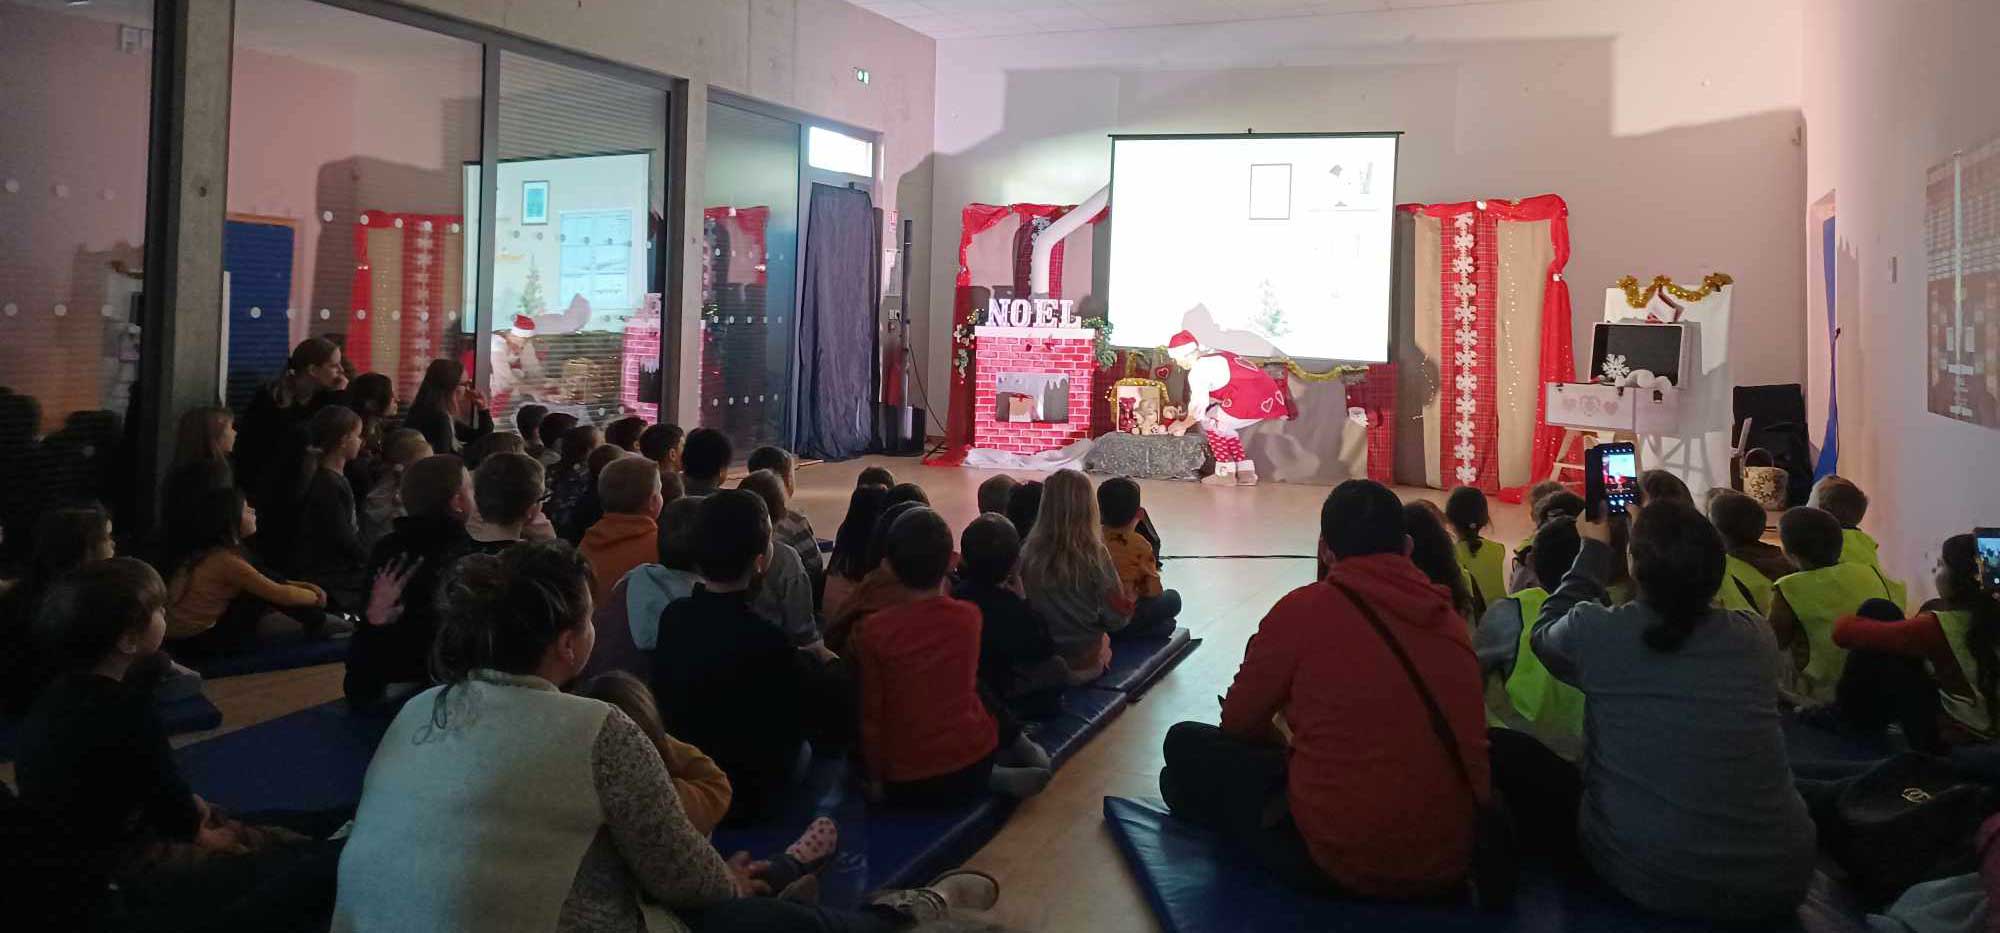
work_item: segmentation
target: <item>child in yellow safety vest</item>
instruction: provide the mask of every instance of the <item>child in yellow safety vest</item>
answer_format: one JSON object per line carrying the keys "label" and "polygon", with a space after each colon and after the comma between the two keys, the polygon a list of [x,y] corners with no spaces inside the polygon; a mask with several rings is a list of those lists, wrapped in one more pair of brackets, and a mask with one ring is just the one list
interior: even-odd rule
{"label": "child in yellow safety vest", "polygon": [[1584,700],[1582,692],[1553,678],[1528,645],[1550,592],[1574,562],[1581,543],[1572,514],[1564,513],[1552,516],[1535,534],[1530,554],[1539,586],[1524,589],[1492,603],[1474,634],[1474,646],[1487,687],[1488,722],[1530,734],[1559,755],[1574,762],[1582,756]]}
{"label": "child in yellow safety vest", "polygon": [[[1871,567],[1881,574],[1877,541],[1859,527],[1867,511],[1868,498],[1858,485],[1836,474],[1829,474],[1814,484],[1807,504],[1825,511],[1834,516],[1842,528],[1843,545],[1839,561]],[[1904,582],[1883,576],[1890,589],[1892,601],[1899,606],[1906,606],[1907,590]]]}
{"label": "child in yellow safety vest", "polygon": [[1489,505],[1484,494],[1476,488],[1461,485],[1450,492],[1444,511],[1447,520],[1458,539],[1456,554],[1472,589],[1476,617],[1483,617],[1488,608],[1506,594],[1506,574],[1507,546],[1481,537],[1491,523]]}
{"label": "child in yellow safety vest", "polygon": [[1769,617],[1775,595],[1774,580],[1748,561],[1737,555],[1759,542],[1765,529],[1766,513],[1762,506],[1748,495],[1731,490],[1719,489],[1709,498],[1707,514],[1722,536],[1728,549],[1725,559],[1725,576],[1717,596],[1717,605],[1724,609],[1747,610]]}
{"label": "child in yellow safety vest", "polygon": [[1823,703],[1833,703],[1848,653],[1834,642],[1833,631],[1837,620],[1855,614],[1868,599],[1886,599],[1901,608],[1887,579],[1872,566],[1842,562],[1842,530],[1838,520],[1828,512],[1806,505],[1788,510],[1780,519],[1780,538],[1786,552],[1801,569],[1778,580],[1769,619],[1781,648],[1792,649],[1798,673],[1790,689],[1802,699]]}
{"label": "child in yellow safety vest", "polygon": [[[1974,534],[1960,534],[1947,539],[1942,546],[1935,581],[1939,595],[1911,618],[1880,621],[1860,615],[1840,619],[1834,630],[1835,644],[1854,653],[1853,666],[1865,651],[1920,662],[1914,675],[1885,678],[1867,690],[1843,690],[1840,697],[1842,723],[1879,729],[1893,719],[1901,719],[1914,747],[1940,752],[1943,746],[1987,741],[1995,735],[1996,694],[2000,694],[2000,603],[1982,587]],[[1918,710],[1926,721],[1910,722],[1909,710]]]}

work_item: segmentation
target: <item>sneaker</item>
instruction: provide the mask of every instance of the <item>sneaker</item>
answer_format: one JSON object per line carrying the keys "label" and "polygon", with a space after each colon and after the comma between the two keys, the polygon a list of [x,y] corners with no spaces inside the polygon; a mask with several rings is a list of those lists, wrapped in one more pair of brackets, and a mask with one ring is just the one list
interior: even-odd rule
{"label": "sneaker", "polygon": [[198,673],[169,658],[154,688],[155,699],[160,702],[172,702],[189,698],[202,693],[203,677]]}
{"label": "sneaker", "polygon": [[803,874],[811,874],[823,867],[837,853],[839,836],[837,824],[830,818],[820,817],[813,820],[798,840],[785,850],[785,854],[797,862]]}
{"label": "sneaker", "polygon": [[356,623],[344,614],[330,613],[325,616],[325,622],[307,634],[309,639],[316,640],[326,640],[343,639],[352,636],[357,627]]}
{"label": "sneaker", "polygon": [[947,919],[953,910],[983,911],[992,908],[999,899],[999,883],[989,875],[972,870],[960,870],[945,874],[924,888],[884,892],[871,899],[871,905],[886,908],[918,923]]}

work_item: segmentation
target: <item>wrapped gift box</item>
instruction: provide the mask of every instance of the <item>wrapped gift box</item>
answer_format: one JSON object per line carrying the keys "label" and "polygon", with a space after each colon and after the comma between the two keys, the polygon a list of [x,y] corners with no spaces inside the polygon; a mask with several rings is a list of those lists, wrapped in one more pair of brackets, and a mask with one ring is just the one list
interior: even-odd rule
{"label": "wrapped gift box", "polygon": [[1033,422],[1036,416],[1034,399],[1026,395],[1017,393],[1001,393],[997,399],[1001,420],[1009,422]]}

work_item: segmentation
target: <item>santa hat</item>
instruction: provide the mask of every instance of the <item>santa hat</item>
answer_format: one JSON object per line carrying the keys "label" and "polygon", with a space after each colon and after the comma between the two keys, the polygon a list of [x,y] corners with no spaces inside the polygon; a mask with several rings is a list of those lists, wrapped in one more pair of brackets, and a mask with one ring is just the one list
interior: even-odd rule
{"label": "santa hat", "polygon": [[513,320],[511,331],[515,336],[526,337],[535,336],[536,326],[532,317],[524,314],[517,314]]}
{"label": "santa hat", "polygon": [[1187,330],[1182,330],[1171,337],[1167,345],[1168,350],[1176,350],[1184,347],[1197,346],[1198,342],[1193,334]]}

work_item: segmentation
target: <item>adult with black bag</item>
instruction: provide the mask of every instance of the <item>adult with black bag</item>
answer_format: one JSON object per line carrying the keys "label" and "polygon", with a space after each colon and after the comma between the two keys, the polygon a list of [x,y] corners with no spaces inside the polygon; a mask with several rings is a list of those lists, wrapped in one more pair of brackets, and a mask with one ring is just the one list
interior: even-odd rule
{"label": "adult with black bag", "polygon": [[1482,686],[1467,627],[1446,589],[1433,583],[1410,561],[1403,508],[1394,493],[1378,483],[1353,479],[1334,489],[1322,509],[1319,551],[1328,568],[1323,580],[1295,590],[1279,601],[1260,623],[1223,705],[1220,726],[1185,721],[1171,728],[1165,742],[1161,794],[1176,816],[1218,832],[1282,882],[1307,891],[1372,898],[1435,901],[1462,901],[1467,883],[1483,877],[1480,901],[1499,906],[1508,886],[1483,872],[1481,824],[1492,800]]}
{"label": "adult with black bag", "polygon": [[[1724,544],[1715,527],[1689,504],[1665,500],[1644,506],[1630,526],[1629,563],[1637,598],[1619,607],[1603,605],[1612,558],[1610,525],[1601,519],[1577,518],[1582,546],[1572,567],[1543,605],[1529,646],[1553,677],[1580,690],[1585,698],[1585,752],[1576,799],[1561,805],[1576,813],[1577,842],[1590,869],[1620,893],[1650,910],[1726,923],[1763,924],[1791,915],[1804,900],[1815,868],[1815,830],[1789,769],[1775,677],[1781,659],[1772,629],[1752,612],[1723,610],[1712,605],[1725,573]],[[1495,779],[1505,789],[1538,763],[1496,746]],[[1532,814],[1513,797],[1522,826],[1561,822],[1562,815]]]}
{"label": "adult with black bag", "polygon": [[[1848,883],[1863,907],[1878,910],[1914,884],[1979,871],[1981,854],[1977,839],[1982,822],[2000,809],[2000,790],[1942,757],[1909,752],[1869,765],[1856,764],[1854,775],[1833,780],[1800,779],[1797,784],[1809,803],[1825,850],[1846,873]],[[1827,767],[1806,769],[1823,775]]]}

